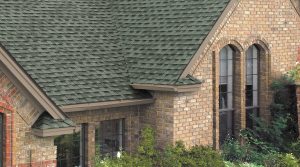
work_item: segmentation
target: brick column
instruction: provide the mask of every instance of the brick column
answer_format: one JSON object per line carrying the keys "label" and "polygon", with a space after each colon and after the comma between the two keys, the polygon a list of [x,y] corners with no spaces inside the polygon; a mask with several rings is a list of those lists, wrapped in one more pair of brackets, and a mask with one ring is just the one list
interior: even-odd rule
{"label": "brick column", "polygon": [[95,156],[95,127],[96,127],[94,123],[88,123],[87,128],[87,139],[86,137],[87,145],[87,156],[89,156],[85,159],[89,162],[86,163],[88,164],[87,167],[93,167],[95,166],[94,162]]}
{"label": "brick column", "polygon": [[297,104],[298,119],[298,125],[299,139],[300,137],[300,82],[297,82],[296,85],[296,90]]}

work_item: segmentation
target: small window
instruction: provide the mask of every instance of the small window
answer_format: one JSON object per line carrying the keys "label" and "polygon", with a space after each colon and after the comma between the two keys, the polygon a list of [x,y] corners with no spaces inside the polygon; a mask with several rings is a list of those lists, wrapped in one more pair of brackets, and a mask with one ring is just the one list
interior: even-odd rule
{"label": "small window", "polygon": [[119,120],[115,120],[103,121],[99,123],[97,128],[96,129],[96,146],[97,150],[96,151],[102,155],[111,156],[118,156],[119,152],[124,150],[124,123],[124,119],[117,119]]}
{"label": "small window", "polygon": [[246,83],[245,88],[246,92],[245,97],[246,95],[246,127],[252,129],[254,128],[254,122],[253,118],[258,117],[259,115],[259,106],[258,102],[259,84],[259,52],[256,46],[253,45],[247,50],[246,55]]}

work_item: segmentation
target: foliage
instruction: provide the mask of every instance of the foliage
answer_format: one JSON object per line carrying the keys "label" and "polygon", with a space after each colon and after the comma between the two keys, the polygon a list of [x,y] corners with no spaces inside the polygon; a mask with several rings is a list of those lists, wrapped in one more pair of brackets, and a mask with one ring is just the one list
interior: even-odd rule
{"label": "foliage", "polygon": [[227,139],[223,145],[222,148],[222,155],[225,160],[233,162],[244,162],[248,160],[249,159],[248,156],[247,152],[248,148],[248,145],[241,145],[237,140],[231,139]]}
{"label": "foliage", "polygon": [[263,159],[264,161],[265,154],[268,154],[267,151],[261,152],[263,151],[258,151],[257,147],[254,147],[247,142],[245,144],[241,144],[236,140],[232,139],[228,139],[224,144],[222,147],[222,155],[225,160],[238,163],[241,164],[239,163],[249,162],[257,164],[263,164]]}
{"label": "foliage", "polygon": [[294,81],[296,81],[300,79],[300,65],[298,64],[297,63],[296,67],[295,67],[291,70],[288,72],[288,76]]}
{"label": "foliage", "polygon": [[292,155],[295,155],[299,160],[300,158],[300,140],[296,140],[298,141],[291,143],[289,149],[290,147],[290,152],[294,154]]}
{"label": "foliage", "polygon": [[[271,111],[271,119],[269,122],[257,117],[252,117],[256,126],[254,129],[246,129],[241,131],[240,134],[243,144],[234,140],[227,140],[223,146],[222,151],[222,155],[225,160],[233,162],[237,164],[241,164],[241,162],[250,162],[261,165],[278,166],[298,166],[297,162],[297,158],[299,158],[300,152],[300,141],[295,142],[298,135],[297,128],[297,112],[295,94],[295,88],[291,86],[292,81],[289,77],[285,76],[272,83],[271,87],[274,99],[270,107]],[[295,156],[288,154],[289,152],[293,153]]]}
{"label": "foliage", "polygon": [[225,165],[222,158],[220,154],[209,147],[199,146],[194,146],[189,149],[185,148],[184,144],[181,142],[176,142],[175,147],[171,146],[167,146],[167,147],[161,154],[160,158],[157,159],[158,164],[155,166],[166,167],[170,167],[168,166],[177,167],[200,167],[198,166],[205,167],[221,167],[225,166]]}
{"label": "foliage", "polygon": [[228,167],[264,167],[261,165],[259,165],[251,163],[235,163],[227,161],[225,161],[225,166]]}
{"label": "foliage", "polygon": [[226,167],[220,154],[212,149],[212,148],[200,146],[195,146],[189,149],[185,148],[184,144],[181,142],[177,142],[174,146],[170,145],[166,147],[163,151],[157,151],[154,146],[155,146],[155,141],[153,128],[147,127],[143,129],[141,141],[136,154],[130,155],[124,152],[120,158],[115,158],[109,157],[101,158],[101,156],[96,156],[95,161],[96,167],[150,167],[154,166],[159,167],[212,167]]}
{"label": "foliage", "polygon": [[266,157],[265,164],[263,164],[267,167],[298,167],[299,165],[299,163],[296,157],[292,154],[281,154],[277,153],[275,154],[271,154]]}
{"label": "foliage", "polygon": [[155,143],[155,137],[154,131],[150,126],[146,126],[142,131],[142,135],[141,133],[142,139],[138,148],[138,152],[139,154],[148,158],[150,158],[154,156],[156,152],[155,147],[154,149]]}

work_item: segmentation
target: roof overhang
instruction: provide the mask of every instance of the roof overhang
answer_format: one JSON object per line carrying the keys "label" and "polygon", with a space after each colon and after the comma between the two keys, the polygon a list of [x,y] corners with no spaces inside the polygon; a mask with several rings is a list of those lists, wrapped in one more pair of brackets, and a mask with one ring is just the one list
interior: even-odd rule
{"label": "roof overhang", "polygon": [[134,89],[147,90],[157,91],[174,92],[180,93],[185,92],[191,92],[198,91],[201,85],[202,84],[188,85],[179,86],[167,85],[163,85],[145,84],[131,84],[131,85]]}
{"label": "roof overhang", "polygon": [[89,103],[83,104],[79,104],[62,106],[61,109],[62,111],[67,113],[72,112],[87,111],[100,109],[111,108],[121,107],[138,105],[142,105],[154,103],[154,99],[150,98],[148,99],[143,99],[125,100],[111,101],[103,102]]}
{"label": "roof overhang", "polygon": [[54,119],[63,119],[63,121],[66,117],[62,112],[46,95],[37,85],[31,78],[31,77],[27,75],[24,71],[10,55],[8,51],[2,46],[0,44],[0,60],[6,68],[16,79],[33,97]]}
{"label": "roof overhang", "polygon": [[232,14],[235,9],[238,5],[240,1],[241,0],[231,0],[228,4],[224,10],[222,14],[216,22],[215,24],[209,33],[201,44],[199,48],[193,57],[185,68],[180,77],[181,78],[185,78],[190,72],[195,64],[199,59],[201,55],[206,55],[202,53],[207,49],[207,45],[209,45],[212,43],[212,39],[215,35],[215,34],[219,32],[218,30],[222,24],[223,25],[227,20],[226,19],[227,16]]}
{"label": "roof overhang", "polygon": [[78,132],[80,131],[80,127],[69,127],[67,128],[50,129],[43,129],[45,130],[39,129],[33,129],[31,130],[34,135],[41,137],[46,137],[57,136],[69,134],[74,134],[72,133]]}

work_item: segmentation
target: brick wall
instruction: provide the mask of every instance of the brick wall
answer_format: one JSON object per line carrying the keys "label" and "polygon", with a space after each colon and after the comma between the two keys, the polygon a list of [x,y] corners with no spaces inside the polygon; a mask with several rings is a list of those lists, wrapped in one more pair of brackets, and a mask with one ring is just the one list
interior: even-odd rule
{"label": "brick wall", "polygon": [[[227,15],[228,19],[221,24],[211,41],[211,45],[206,48],[193,68],[191,74],[195,77],[206,80],[198,94],[200,95],[195,100],[209,101],[210,104],[206,105],[201,104],[202,108],[211,114],[216,116],[214,132],[215,140],[218,141],[218,102],[219,97],[218,93],[219,57],[219,52],[224,46],[229,44],[234,47],[240,52],[237,56],[240,62],[239,73],[235,73],[236,78],[235,84],[240,87],[235,89],[236,93],[235,100],[235,108],[238,112],[238,119],[236,123],[237,131],[241,128],[245,128],[245,111],[244,96],[245,92],[244,87],[245,76],[243,71],[244,63],[245,53],[249,46],[256,44],[261,50],[261,54],[262,60],[261,64],[262,70],[260,82],[261,84],[260,101],[261,115],[267,119],[269,118],[269,114],[268,105],[269,107],[271,93],[268,88],[273,79],[277,78],[294,67],[297,54],[297,50],[300,45],[300,18],[293,7],[289,0],[278,0],[274,1],[264,0],[241,0],[237,8]],[[214,94],[213,96],[201,97],[202,94]],[[214,143],[218,146],[218,142]]]}
{"label": "brick wall", "polygon": [[77,125],[83,124],[87,124],[87,134],[86,138],[88,143],[86,147],[88,154],[86,158],[87,160],[86,164],[89,166],[93,166],[93,160],[95,156],[95,152],[96,148],[95,144],[95,134],[96,126],[102,121],[112,120],[119,119],[125,119],[125,150],[129,152],[134,152],[139,142],[140,132],[141,127],[140,120],[140,115],[142,111],[140,106],[135,106],[133,107],[125,107],[106,109],[97,110],[80,112],[68,113],[68,115]]}
{"label": "brick wall", "polygon": [[174,106],[176,94],[175,93],[157,92],[151,92],[152,95],[155,99],[155,103],[152,105],[147,106],[143,107],[143,112],[141,112],[141,118],[142,126],[146,125],[151,125],[155,130],[156,138],[156,142],[158,147],[162,148],[168,144],[173,144],[174,142],[174,112],[175,106]]}
{"label": "brick wall", "polygon": [[14,166],[23,167],[35,166],[42,167],[52,167],[56,166],[56,146],[54,146],[54,137],[46,138],[40,138],[35,136],[31,134],[31,125],[39,115],[41,112],[38,107],[21,92],[18,89],[3,72],[0,71],[0,112],[4,113],[5,137],[5,158],[4,167],[10,167]]}
{"label": "brick wall", "polygon": [[159,146],[163,147],[167,143],[173,143],[178,140],[184,141],[187,146],[196,145],[213,145],[219,148],[219,106],[218,102],[219,96],[218,92],[219,78],[219,51],[225,46],[229,44],[235,49],[235,72],[234,89],[235,93],[234,97],[235,113],[235,132],[237,135],[241,128],[245,128],[246,124],[245,103],[245,60],[245,53],[249,46],[256,44],[260,51],[261,60],[260,65],[260,92],[259,97],[260,101],[259,105],[261,115],[266,119],[270,118],[269,106],[272,93],[269,89],[272,80],[279,77],[294,67],[298,48],[300,45],[300,18],[290,0],[241,0],[236,8],[230,11],[215,33],[212,39],[191,70],[190,74],[204,81],[199,91],[192,93],[181,93],[151,92],[156,99],[155,104],[145,108],[145,112],[142,118],[143,122],[152,124],[156,129]]}

